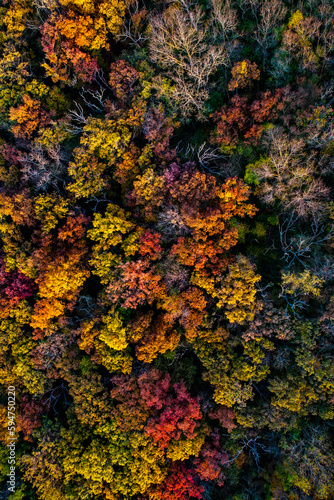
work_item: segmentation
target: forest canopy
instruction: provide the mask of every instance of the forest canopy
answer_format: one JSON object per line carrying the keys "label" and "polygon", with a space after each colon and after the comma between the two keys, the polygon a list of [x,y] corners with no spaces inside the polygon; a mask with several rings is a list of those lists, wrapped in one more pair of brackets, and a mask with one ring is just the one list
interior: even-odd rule
{"label": "forest canopy", "polygon": [[334,497],[334,197],[334,7],[330,0],[1,0],[0,11],[0,498],[11,500],[328,500]]}

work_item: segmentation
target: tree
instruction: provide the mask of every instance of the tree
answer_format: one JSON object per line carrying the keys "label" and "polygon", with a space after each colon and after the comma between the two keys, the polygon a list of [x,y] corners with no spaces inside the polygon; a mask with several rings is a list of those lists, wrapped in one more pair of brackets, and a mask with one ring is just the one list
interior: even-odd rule
{"label": "tree", "polygon": [[17,124],[11,128],[16,138],[30,139],[39,126],[47,126],[50,122],[50,116],[43,108],[40,101],[36,99],[32,99],[30,96],[26,94],[22,96],[22,104],[16,108],[12,107],[9,114],[10,120],[17,123]]}
{"label": "tree", "polygon": [[252,63],[247,59],[237,63],[233,66],[232,71],[232,78],[229,84],[228,88],[231,92],[236,89],[242,89],[251,85],[252,85],[252,81],[259,80],[260,76],[260,72],[258,68],[256,63]]}
{"label": "tree", "polygon": [[277,28],[286,16],[287,8],[281,0],[267,0],[262,3],[260,12],[261,20],[258,24],[254,37],[258,44],[265,60],[267,59],[269,50],[278,43]]}
{"label": "tree", "polygon": [[188,1],[182,1],[180,7],[173,3],[162,16],[156,16],[151,19],[150,58],[163,68],[167,69],[169,74],[175,83],[175,87],[172,90],[172,97],[177,103],[180,110],[182,109],[182,115],[186,118],[193,112],[200,114],[203,110],[203,102],[208,98],[209,78],[220,66],[226,64],[226,55],[224,47],[215,44],[208,24],[204,22],[204,15],[200,6],[192,7]]}
{"label": "tree", "polygon": [[166,480],[156,488],[152,488],[149,492],[149,499],[154,500],[161,499],[166,500],[170,500],[174,499],[179,500],[185,500],[192,497],[199,499],[203,499],[204,487],[197,483],[194,473],[181,463],[181,464],[174,463]]}
{"label": "tree", "polygon": [[94,53],[103,48],[109,49],[108,34],[118,34],[123,23],[123,17],[125,13],[125,5],[124,1],[100,2],[92,1],[84,5],[80,2],[66,1],[60,2],[63,8],[62,12],[57,11],[56,4],[51,4],[45,9],[49,15],[41,28],[42,40],[42,46],[48,62],[43,63],[43,67],[54,82],[60,81],[72,85],[79,79],[85,82],[91,82],[99,69],[96,58],[91,56],[86,50]]}
{"label": "tree", "polygon": [[229,265],[228,268],[229,269],[227,277],[222,281],[221,288],[214,295],[218,300],[217,307],[226,306],[226,310],[225,315],[230,322],[244,323],[246,321],[253,321],[256,312],[260,310],[262,306],[256,299],[256,291],[255,284],[261,279],[260,275],[255,274],[254,268],[246,258],[242,256],[238,256],[236,262]]}
{"label": "tree", "polygon": [[258,162],[250,167],[259,182],[259,193],[264,201],[268,204],[279,203],[284,211],[294,211],[300,217],[304,218],[321,216],[326,210],[326,201],[329,195],[329,189],[322,180],[316,177],[315,154],[307,152],[303,139],[294,138],[289,140],[282,130],[277,127],[266,133],[265,143],[270,147],[269,157]]}
{"label": "tree", "polygon": [[[58,232],[57,243],[60,251],[56,257],[49,254],[49,258],[43,261],[39,260],[38,252],[34,253],[39,269],[39,275],[36,281],[39,287],[38,295],[39,299],[35,304],[31,324],[33,328],[42,330],[49,327],[52,319],[63,315],[67,306],[71,307],[71,303],[74,304],[81,288],[90,273],[83,261],[87,250],[83,238],[88,220],[85,216],[80,215],[77,217],[68,216],[64,225]],[[40,257],[45,257],[45,251],[51,250],[46,248]]]}

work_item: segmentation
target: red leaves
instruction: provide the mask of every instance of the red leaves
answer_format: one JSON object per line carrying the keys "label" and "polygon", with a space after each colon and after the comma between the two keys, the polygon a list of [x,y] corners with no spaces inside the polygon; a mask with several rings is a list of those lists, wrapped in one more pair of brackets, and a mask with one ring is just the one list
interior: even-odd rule
{"label": "red leaves", "polygon": [[212,115],[217,124],[217,128],[213,143],[224,146],[235,146],[240,138],[247,144],[256,144],[260,137],[263,130],[263,123],[276,118],[276,109],[283,96],[283,89],[277,89],[274,94],[269,90],[259,95],[259,99],[255,100],[249,104],[247,98],[236,95],[231,98],[229,104],[224,106],[221,111]]}
{"label": "red leaves", "polygon": [[155,260],[160,258],[162,253],[162,249],[160,244],[161,240],[161,235],[158,233],[154,233],[149,229],[140,237],[140,248],[139,252],[141,256],[146,256],[150,258],[150,260]]}
{"label": "red leaves", "polygon": [[152,491],[152,498],[159,498],[159,500],[187,500],[190,498],[203,499],[204,487],[198,484],[194,472],[186,468],[183,463],[173,463],[168,476],[163,482]]}
{"label": "red leaves", "polygon": [[169,143],[171,137],[174,131],[173,121],[172,117],[166,118],[164,114],[163,106],[160,104],[159,106],[149,110],[145,116],[143,129],[145,137],[153,148],[153,151],[156,156],[160,158],[165,158],[169,161],[171,161],[175,155],[174,151],[170,150]]}
{"label": "red leaves", "polygon": [[235,415],[232,409],[227,407],[228,406],[220,405],[217,408],[209,413],[209,417],[213,419],[218,419],[221,425],[222,426],[227,429],[229,433],[235,428],[236,428],[236,424],[234,423],[234,419]]}
{"label": "red leaves", "polygon": [[[24,435],[24,439],[28,441],[33,441],[32,435],[34,430],[38,428],[43,424],[41,419],[44,409],[42,404],[36,400],[32,399],[28,396],[23,396],[19,414],[18,415],[18,422]],[[49,408],[47,406],[46,410],[47,412]]]}
{"label": "red leaves", "polygon": [[216,480],[219,486],[223,486],[225,477],[222,472],[222,468],[228,460],[228,456],[226,452],[221,449],[219,434],[218,430],[216,428],[211,435],[211,443],[205,443],[201,450],[199,457],[194,459],[194,464],[196,472],[202,480],[209,481]]}
{"label": "red leaves", "polygon": [[172,439],[178,440],[183,435],[190,439],[196,436],[195,430],[198,426],[198,422],[202,417],[199,404],[199,398],[192,398],[186,388],[183,382],[173,385],[175,396],[169,396],[166,398],[163,411],[158,415],[149,419],[145,429],[145,433],[153,438],[154,441],[158,442],[161,448],[167,448],[169,441]]}
{"label": "red leaves", "polygon": [[170,384],[170,378],[169,374],[163,374],[154,368],[141,375],[138,379],[138,384],[140,388],[141,392],[141,396],[144,400],[148,407],[153,408],[151,409],[159,410],[163,407]]}
{"label": "red leaves", "polygon": [[135,84],[139,77],[138,72],[127,63],[123,60],[119,60],[111,64],[110,68],[109,83],[115,95],[120,102],[125,104],[128,99],[132,97],[133,93],[133,88]]}
{"label": "red leaves", "polygon": [[6,271],[6,266],[2,257],[0,260],[0,284],[1,294],[9,300],[11,306],[17,305],[20,300],[30,297],[37,291],[37,287],[33,279],[30,278],[18,271]]}

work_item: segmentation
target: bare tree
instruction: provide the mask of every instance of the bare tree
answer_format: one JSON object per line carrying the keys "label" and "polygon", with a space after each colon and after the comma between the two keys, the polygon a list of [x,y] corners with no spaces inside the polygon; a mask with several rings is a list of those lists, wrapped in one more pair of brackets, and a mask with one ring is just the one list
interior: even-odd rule
{"label": "bare tree", "polygon": [[124,0],[127,8],[127,17],[124,22],[121,33],[118,37],[123,41],[127,42],[131,45],[135,47],[140,47],[148,38],[145,28],[145,19],[147,15],[147,12],[145,8],[141,9],[140,7],[139,0]]}
{"label": "bare tree", "polygon": [[172,98],[177,102],[185,117],[189,116],[193,111],[200,115],[203,108],[204,101],[208,98],[209,82],[210,76],[222,65],[227,64],[226,50],[222,44],[216,45],[210,25],[205,21],[203,12],[198,5],[193,6],[185,0],[181,0],[182,9],[172,6],[161,16],[156,16],[151,19],[150,54],[152,60],[158,63],[160,67],[167,70],[167,74],[171,77],[175,84],[171,91]]}
{"label": "bare tree", "polygon": [[298,215],[290,212],[290,215],[282,220],[279,225],[279,231],[281,247],[283,251],[283,257],[286,263],[286,268],[289,269],[296,265],[306,268],[310,267],[310,258],[313,253],[315,253],[315,249],[329,242],[334,237],[334,225],[332,224],[329,231],[327,225],[317,218],[316,217],[308,227],[309,229],[308,235],[301,232],[296,233],[296,227],[298,219]]}
{"label": "bare tree", "polygon": [[216,25],[216,28],[218,32],[225,40],[229,37],[233,37],[233,38],[238,36],[237,30],[238,22],[238,18],[236,10],[232,8],[230,0],[225,1],[223,0],[211,0],[213,11],[213,19]]}
{"label": "bare tree", "polygon": [[268,49],[276,44],[277,40],[275,29],[282,21],[287,13],[287,9],[282,1],[283,0],[265,0],[262,5],[260,12],[260,16],[261,20],[257,27],[254,37],[260,47],[260,48],[265,59],[268,51]]}
{"label": "bare tree", "polygon": [[67,164],[69,157],[67,153],[57,145],[46,148],[39,146],[34,146],[30,153],[23,155],[20,159],[23,166],[22,169],[22,177],[24,181],[31,183],[34,185],[37,191],[46,191],[50,186],[58,190],[59,183],[64,183],[64,174],[67,169]]}
{"label": "bare tree", "polygon": [[279,203],[284,212],[294,212],[298,217],[306,219],[310,216],[321,219],[328,209],[330,190],[321,179],[314,177],[317,173],[316,164],[316,152],[307,150],[304,139],[290,138],[277,127],[267,132],[264,143],[269,152],[268,158],[256,164],[254,171],[260,182],[259,191],[265,203],[270,204]]}

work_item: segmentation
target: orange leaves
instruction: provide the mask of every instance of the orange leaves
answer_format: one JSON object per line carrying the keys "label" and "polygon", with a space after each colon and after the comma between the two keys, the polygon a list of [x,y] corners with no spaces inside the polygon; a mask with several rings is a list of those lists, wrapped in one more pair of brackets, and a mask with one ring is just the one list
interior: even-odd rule
{"label": "orange leaves", "polygon": [[164,192],[165,180],[163,176],[159,176],[154,172],[153,168],[148,167],[142,175],[137,177],[133,184],[134,188],[131,194],[137,205],[141,205],[143,207],[143,211],[148,221],[155,220],[155,212],[162,202],[164,197]]}
{"label": "orange leaves", "polygon": [[15,225],[22,225],[31,226],[35,223],[34,216],[34,211],[33,200],[30,198],[28,190],[24,190],[16,193],[12,196],[7,195],[4,193],[0,193],[0,218],[10,217]]}
{"label": "orange leaves", "polygon": [[208,237],[224,231],[225,227],[225,218],[221,215],[223,215],[219,208],[213,209],[207,209],[201,213],[196,211],[194,211],[191,213],[185,210],[180,212],[183,213],[183,219],[185,223],[189,228],[192,234],[195,241],[200,241],[198,240],[206,241]]}
{"label": "orange leaves", "polygon": [[141,256],[147,256],[151,260],[155,260],[160,258],[162,253],[162,249],[160,244],[161,240],[161,235],[158,233],[154,233],[148,229],[145,233],[141,235],[140,240],[140,247],[139,252]]}
{"label": "orange leaves", "polygon": [[182,308],[182,314],[180,318],[180,323],[185,329],[185,335],[188,340],[196,336],[198,327],[202,324],[205,313],[207,303],[204,296],[203,292],[199,289],[194,287],[189,287],[186,291],[182,292],[181,296],[184,302],[184,306]]}
{"label": "orange leaves", "polygon": [[14,107],[10,108],[10,119],[18,124],[12,127],[12,130],[16,138],[30,139],[39,126],[48,124],[50,120],[48,113],[43,110],[41,103],[39,100],[31,98],[28,94],[22,95],[22,104],[14,109]]}
{"label": "orange leaves", "polygon": [[79,23],[77,14],[70,10],[64,15],[60,15],[56,18],[55,25],[60,34],[76,46],[76,47],[86,49],[99,49],[105,47],[107,44],[107,37],[105,32],[97,33],[98,25],[94,25],[94,21],[92,17],[88,15],[81,15]]}
{"label": "orange leaves", "polygon": [[52,320],[59,317],[63,315],[66,309],[65,303],[56,298],[52,300],[44,298],[37,301],[34,308],[34,313],[31,319],[31,323],[32,328],[40,330],[44,330],[50,327]]}
{"label": "orange leaves", "polygon": [[149,262],[142,260],[135,262],[128,262],[119,265],[120,274],[119,277],[111,281],[106,290],[109,298],[112,302],[116,302],[120,300],[123,307],[135,308],[145,303],[152,304],[152,302],[160,297],[165,291],[164,285],[161,282],[161,276],[149,267]]}
{"label": "orange leaves", "polygon": [[117,180],[123,188],[131,186],[134,179],[139,175],[140,171],[138,165],[138,159],[140,155],[140,150],[133,144],[131,144],[128,150],[124,152],[121,158],[118,162],[115,170],[114,175]]}
{"label": "orange leaves", "polygon": [[[91,82],[98,68],[96,60],[89,55],[83,52],[78,48],[73,46],[69,41],[61,41],[61,36],[55,22],[51,20],[44,23],[41,29],[42,39],[42,46],[48,61],[42,64],[46,71],[47,75],[51,77],[54,83],[60,81],[73,86],[78,78],[84,81]],[[72,74],[74,70],[75,75]]]}
{"label": "orange leaves", "polygon": [[180,333],[175,330],[169,320],[168,315],[160,314],[151,324],[149,329],[145,333],[141,340],[138,343],[136,347],[136,354],[138,359],[147,363],[151,363],[159,354],[164,354],[167,350],[173,351],[176,349],[180,341],[181,337]]}
{"label": "orange leaves", "polygon": [[187,163],[181,167],[178,164],[174,163],[165,171],[165,177],[169,193],[173,201],[190,206],[195,210],[197,208],[204,202],[204,203],[215,198],[217,193],[216,180],[214,176],[197,171],[193,163]]}
{"label": "orange leaves", "polygon": [[211,443],[205,443],[201,450],[199,457],[194,459],[195,470],[196,472],[202,480],[210,481],[217,480],[218,486],[223,486],[225,477],[224,476],[222,470],[228,459],[227,453],[221,449],[219,433],[218,429],[215,429],[211,435]]}
{"label": "orange leaves", "polygon": [[[74,86],[77,77],[83,81],[91,82],[98,68],[96,60],[83,50],[95,52],[104,48],[109,49],[108,37],[109,33],[118,34],[123,22],[123,17],[125,13],[125,5],[123,1],[114,0],[106,2],[61,2],[65,9],[60,13],[54,6],[47,20],[41,28],[42,40],[42,46],[49,62],[42,64],[55,83],[58,80]],[[71,75],[73,70],[76,75]]]}
{"label": "orange leaves", "polygon": [[227,220],[235,216],[243,217],[247,215],[251,217],[256,213],[257,209],[254,205],[242,203],[248,200],[250,192],[249,187],[242,181],[235,177],[227,180],[222,186],[221,190],[218,195],[221,201],[220,201],[224,219]]}
{"label": "orange leaves", "polygon": [[258,68],[256,63],[252,63],[247,59],[240,62],[235,63],[232,69],[232,78],[228,86],[228,90],[232,91],[238,88],[244,88],[251,85],[255,80],[259,80],[260,76],[260,72]]}
{"label": "orange leaves", "polygon": [[[219,255],[222,254],[225,248],[219,248],[219,245],[215,244],[210,240],[204,243],[200,242],[196,243],[190,238],[182,238],[178,238],[178,242],[172,247],[171,252],[173,254],[177,257],[178,262],[187,266],[193,266],[195,270],[203,270],[206,266],[215,267],[219,261]],[[229,240],[231,246],[237,243],[237,230],[234,229],[234,240]],[[227,242],[225,239],[225,246]]]}
{"label": "orange leaves", "polygon": [[[216,186],[216,180],[211,176],[203,174],[201,180],[204,189],[197,199],[197,204],[201,198],[209,202],[212,207],[196,210],[184,203],[181,207],[182,220],[188,227],[192,237],[180,237],[171,250],[172,254],[176,255],[179,262],[185,265],[192,266],[198,271],[208,267],[212,269],[219,267],[218,263],[222,262],[221,255],[237,243],[238,233],[237,229],[229,227],[228,223],[231,218],[237,216],[254,216],[256,209],[253,205],[244,203],[249,198],[249,188],[237,178],[229,179],[220,187]],[[196,192],[200,186],[196,180]],[[212,189],[207,191],[207,186],[211,184]]]}
{"label": "orange leaves", "polygon": [[90,274],[84,262],[84,258],[87,250],[83,238],[85,233],[85,229],[88,219],[82,215],[75,218],[69,215],[64,225],[58,232],[58,238],[55,243],[58,251],[52,254],[50,245],[52,241],[51,238],[46,239],[44,251],[36,251],[34,258],[39,269],[39,275],[36,281],[39,287],[38,294],[40,298],[36,303],[31,322],[32,327],[42,329],[48,328],[52,319],[63,315],[65,310],[76,298],[84,282]]}

